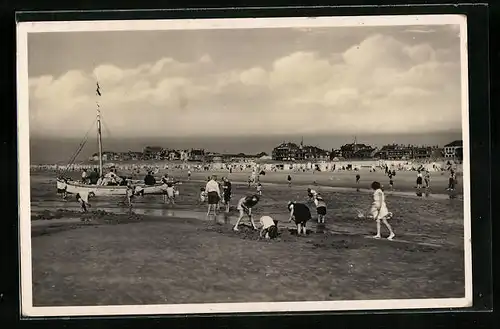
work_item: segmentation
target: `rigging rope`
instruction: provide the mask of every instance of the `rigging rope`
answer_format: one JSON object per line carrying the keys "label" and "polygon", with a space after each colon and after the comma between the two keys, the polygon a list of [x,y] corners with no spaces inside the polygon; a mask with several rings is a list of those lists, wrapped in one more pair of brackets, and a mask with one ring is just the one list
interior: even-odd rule
{"label": "rigging rope", "polygon": [[102,113],[101,116],[101,122],[104,128],[104,129],[110,138],[112,137],[111,134],[111,133],[106,123],[103,118]]}
{"label": "rigging rope", "polygon": [[86,143],[88,139],[88,136],[93,127],[96,122],[97,118],[95,118],[91,126],[85,135],[85,136],[82,141],[82,143],[81,141],[78,148],[75,152],[70,159],[66,167],[66,170],[62,171],[64,172],[68,172],[74,165],[74,163],[76,159],[82,150]]}

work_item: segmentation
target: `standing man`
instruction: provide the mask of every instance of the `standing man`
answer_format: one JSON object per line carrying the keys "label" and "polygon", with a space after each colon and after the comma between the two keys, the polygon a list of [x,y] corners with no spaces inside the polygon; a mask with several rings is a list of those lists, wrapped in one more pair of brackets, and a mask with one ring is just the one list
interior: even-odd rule
{"label": "standing man", "polygon": [[416,182],[416,187],[418,191],[422,188],[423,178],[422,173],[419,171],[418,170]]}
{"label": "standing man", "polygon": [[144,179],[144,184],[147,186],[154,186],[156,184],[156,180],[154,176],[153,176],[151,171],[148,171],[148,172]]}
{"label": "standing man", "polygon": [[426,170],[424,178],[425,187],[426,189],[430,189],[430,186],[431,178],[429,170]]}
{"label": "standing man", "polygon": [[217,182],[217,178],[214,174],[207,183],[205,189],[205,190],[207,194],[208,202],[208,206],[207,217],[211,216],[210,215],[211,210],[213,209],[214,215],[215,217],[217,214],[217,209],[219,202],[221,199],[221,194],[219,186],[219,183]]}
{"label": "standing man", "polygon": [[94,170],[90,172],[89,176],[88,176],[90,185],[91,184],[96,185],[99,178],[98,168],[94,168]]}
{"label": "standing man", "polygon": [[391,172],[389,171],[388,175],[389,179],[389,184],[391,192],[392,191],[394,190],[394,185],[393,176]]}
{"label": "standing man", "polygon": [[229,213],[230,208],[230,204],[232,191],[232,187],[231,183],[227,177],[224,177],[223,182],[223,201],[226,207],[226,213]]}

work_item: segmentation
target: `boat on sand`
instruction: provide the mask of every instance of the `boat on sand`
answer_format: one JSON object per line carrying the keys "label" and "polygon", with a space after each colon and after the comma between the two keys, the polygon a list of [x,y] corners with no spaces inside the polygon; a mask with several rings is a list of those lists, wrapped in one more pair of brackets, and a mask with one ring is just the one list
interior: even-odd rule
{"label": "boat on sand", "polygon": [[[135,195],[161,195],[166,194],[167,187],[171,184],[177,184],[179,181],[170,181],[166,183],[162,183],[153,185],[147,185],[138,181],[134,181],[123,178],[119,178],[121,184],[87,184],[65,176],[62,172],[57,179],[57,189],[58,193],[67,194],[85,194],[91,196],[123,196],[127,195],[128,186],[132,186]],[[97,113],[96,120],[98,144],[99,169],[98,173],[99,177],[104,177],[103,166],[103,158],[102,135],[101,125],[102,121],[99,103],[97,101]],[[86,143],[88,132],[84,139],[66,167],[66,170],[69,170]],[[97,83],[96,96],[101,96],[99,83]]]}

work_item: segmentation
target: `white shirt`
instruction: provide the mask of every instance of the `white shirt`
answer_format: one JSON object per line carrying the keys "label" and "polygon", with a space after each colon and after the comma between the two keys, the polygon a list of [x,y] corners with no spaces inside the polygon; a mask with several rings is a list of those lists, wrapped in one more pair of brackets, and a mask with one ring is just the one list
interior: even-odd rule
{"label": "white shirt", "polygon": [[174,197],[175,191],[173,187],[172,186],[168,186],[166,189],[167,196],[170,197]]}
{"label": "white shirt", "polygon": [[220,190],[219,185],[215,180],[211,180],[207,182],[205,189],[207,193],[213,192],[217,192],[220,196]]}
{"label": "white shirt", "polygon": [[274,221],[273,220],[270,216],[262,216],[260,219],[260,224],[261,222],[262,229],[268,229],[270,227],[275,225]]}
{"label": "white shirt", "polygon": [[113,172],[110,172],[106,174],[105,177],[106,178],[115,178],[116,176],[117,175]]}
{"label": "white shirt", "polygon": [[324,200],[320,199],[322,200],[318,200],[317,198],[314,198],[314,202],[317,208],[318,207],[326,207],[326,202],[325,204]]}
{"label": "white shirt", "polygon": [[84,191],[80,192],[79,193],[81,200],[85,202],[86,203],[88,203],[88,199],[89,193]]}

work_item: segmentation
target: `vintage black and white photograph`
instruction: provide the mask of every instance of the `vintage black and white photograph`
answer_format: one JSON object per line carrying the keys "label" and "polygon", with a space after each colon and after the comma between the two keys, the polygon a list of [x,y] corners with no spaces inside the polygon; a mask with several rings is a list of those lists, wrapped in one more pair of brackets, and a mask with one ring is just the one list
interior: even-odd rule
{"label": "vintage black and white photograph", "polygon": [[123,314],[173,314],[449,308],[472,306],[472,293],[466,17],[455,15],[394,16],[46,22],[21,22],[17,27],[19,189],[21,250],[22,312],[25,316],[112,315]]}

